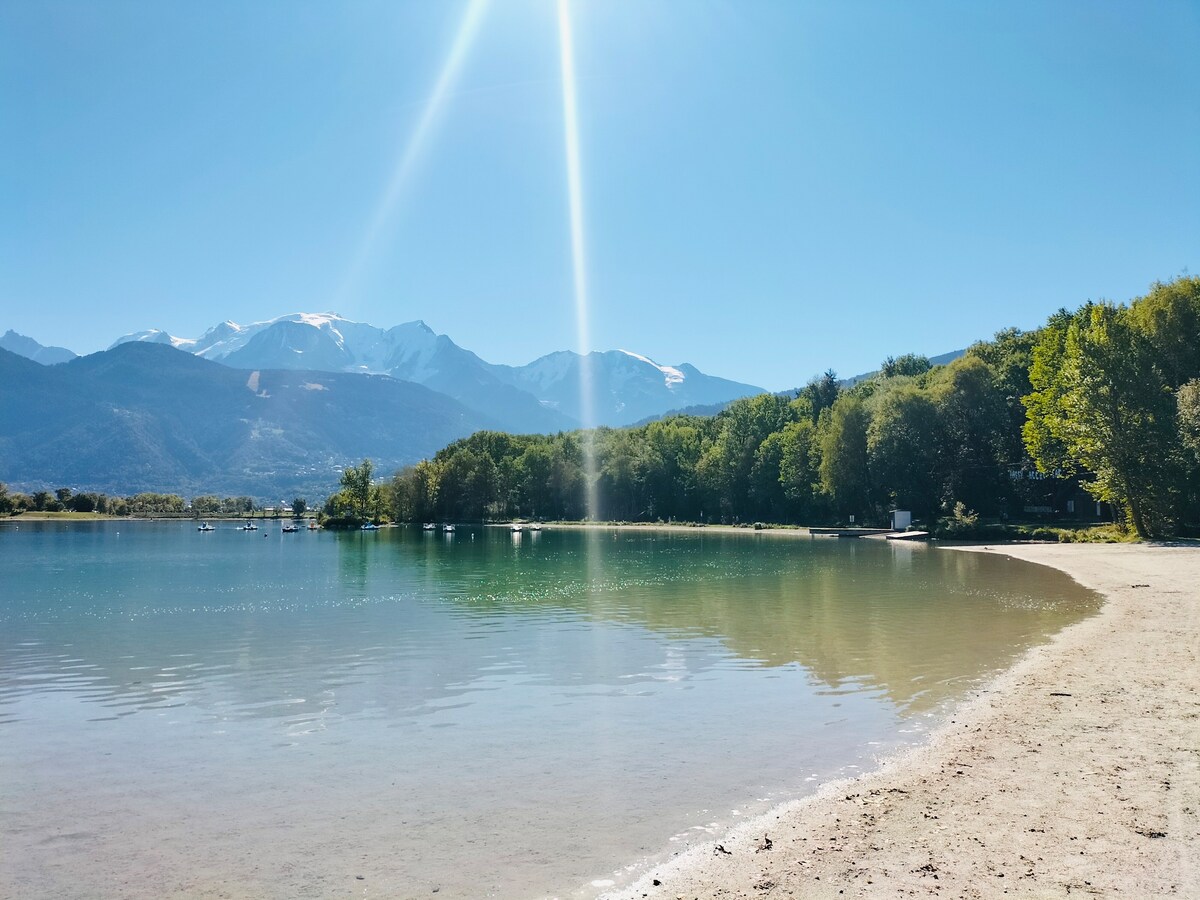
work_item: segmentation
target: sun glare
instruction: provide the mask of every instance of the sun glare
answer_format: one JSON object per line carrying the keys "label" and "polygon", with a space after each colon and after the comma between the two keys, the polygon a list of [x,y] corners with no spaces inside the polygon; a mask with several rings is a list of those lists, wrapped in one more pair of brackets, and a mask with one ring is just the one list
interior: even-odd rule
{"label": "sun glare", "polygon": [[401,149],[396,163],[366,228],[338,293],[338,310],[351,298],[373,253],[381,233],[391,218],[434,133],[475,39],[490,0],[468,0],[451,46],[415,128]]}
{"label": "sun glare", "polygon": [[596,510],[595,485],[595,459],[592,430],[596,425],[590,354],[589,311],[587,288],[582,184],[574,52],[569,4],[568,0],[558,0],[558,18],[562,81],[563,115],[574,295],[577,332],[577,348],[580,355],[580,404],[586,497],[588,518],[595,518]]}

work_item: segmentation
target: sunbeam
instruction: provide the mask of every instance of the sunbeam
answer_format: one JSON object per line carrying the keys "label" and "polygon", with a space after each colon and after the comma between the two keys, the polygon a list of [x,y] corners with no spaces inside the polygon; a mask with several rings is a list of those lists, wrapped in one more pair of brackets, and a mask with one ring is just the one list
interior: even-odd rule
{"label": "sunbeam", "polygon": [[583,429],[581,436],[584,466],[587,518],[596,519],[596,466],[594,444],[595,415],[590,350],[589,307],[587,289],[583,202],[573,43],[568,0],[558,0],[558,13],[562,82],[563,113],[574,293],[577,331],[577,348],[580,355],[580,406]]}
{"label": "sunbeam", "polygon": [[489,0],[468,0],[453,42],[416,127],[402,149],[394,169],[360,241],[338,292],[338,310],[351,297],[373,252],[381,232],[391,217],[433,133],[447,100],[457,80],[485,13]]}

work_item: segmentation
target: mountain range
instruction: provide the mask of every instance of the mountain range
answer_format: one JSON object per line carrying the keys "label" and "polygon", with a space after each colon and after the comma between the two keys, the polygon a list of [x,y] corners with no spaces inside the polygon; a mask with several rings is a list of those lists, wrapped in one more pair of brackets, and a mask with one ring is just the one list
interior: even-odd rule
{"label": "mountain range", "polygon": [[[246,369],[292,369],[383,374],[427,386],[500,423],[507,430],[519,432],[547,432],[580,427],[584,417],[579,397],[584,357],[571,351],[559,351],[519,367],[491,364],[416,320],[387,329],[349,320],[332,313],[298,313],[244,326],[226,320],[195,339],[180,338],[156,329],[126,335],[114,343],[141,342],[162,343],[229,366]],[[727,401],[764,392],[758,387],[707,375],[690,365],[667,366],[630,351],[616,350],[587,354],[593,388],[595,424],[617,427],[682,407]]]}
{"label": "mountain range", "polygon": [[331,492],[344,465],[371,456],[382,475],[432,454],[451,441],[497,423],[426,387],[386,376],[292,370],[238,370],[164,346],[135,342],[49,367],[0,348],[0,480],[24,491],[64,486],[120,494],[142,491],[209,492],[277,499],[303,494],[314,499]]}
{"label": "mountain range", "polygon": [[[491,364],[418,321],[384,329],[329,314],[296,314],[245,326],[226,321],[190,340],[155,329],[121,337],[106,351],[81,357],[9,331],[0,348],[0,479],[23,491],[64,486],[123,494],[142,490],[247,494],[274,499],[297,492],[320,496],[332,489],[342,466],[370,456],[384,473],[429,456],[448,443],[479,429],[545,433],[581,427],[580,383],[586,358],[568,351],[549,354],[523,367]],[[689,365],[663,366],[639,354],[616,350],[588,354],[598,424],[620,426],[682,407],[724,402],[762,392],[756,387],[707,375]]]}
{"label": "mountain range", "polygon": [[50,346],[43,346],[34,339],[21,335],[10,329],[0,339],[0,348],[25,357],[44,365],[52,365],[68,361],[76,357],[75,353],[65,348]]}

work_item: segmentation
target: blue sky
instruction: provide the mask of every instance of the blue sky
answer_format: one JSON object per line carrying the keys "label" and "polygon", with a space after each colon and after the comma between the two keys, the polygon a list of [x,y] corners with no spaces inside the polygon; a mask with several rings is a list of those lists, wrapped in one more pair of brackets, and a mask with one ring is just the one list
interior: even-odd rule
{"label": "blue sky", "polygon": [[[1200,2],[808,2],[781,0],[573,0],[593,347],[619,347],[774,389],[794,386],[830,366],[847,375],[873,368],[887,354],[952,351],[1007,326],[1035,327],[1057,308],[1100,298],[1125,300],[1200,263]],[[575,344],[557,28],[554,0],[492,0],[392,203],[380,208],[462,23],[466,2],[23,2],[0,0],[0,326],[85,353],[101,349],[122,333],[157,326],[190,338],[224,318],[247,323],[291,312],[329,310],[384,326],[419,318],[492,362],[519,363]]]}

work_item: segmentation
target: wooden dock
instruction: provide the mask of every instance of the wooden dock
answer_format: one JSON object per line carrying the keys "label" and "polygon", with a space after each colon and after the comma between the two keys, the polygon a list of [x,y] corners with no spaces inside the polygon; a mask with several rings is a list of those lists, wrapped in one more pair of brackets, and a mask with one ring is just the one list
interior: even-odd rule
{"label": "wooden dock", "polygon": [[840,538],[870,538],[892,540],[919,541],[931,539],[928,531],[894,531],[888,528],[873,528],[853,527],[843,528],[829,527],[827,528],[809,528],[809,534],[815,536],[834,536]]}
{"label": "wooden dock", "polygon": [[926,531],[905,531],[903,532],[895,532],[884,535],[886,540],[917,541],[930,540],[930,533]]}
{"label": "wooden dock", "polygon": [[846,528],[809,528],[809,534],[815,536],[835,536],[841,538],[851,538],[866,537],[876,535],[885,535],[891,533],[891,528],[876,528],[848,527]]}

